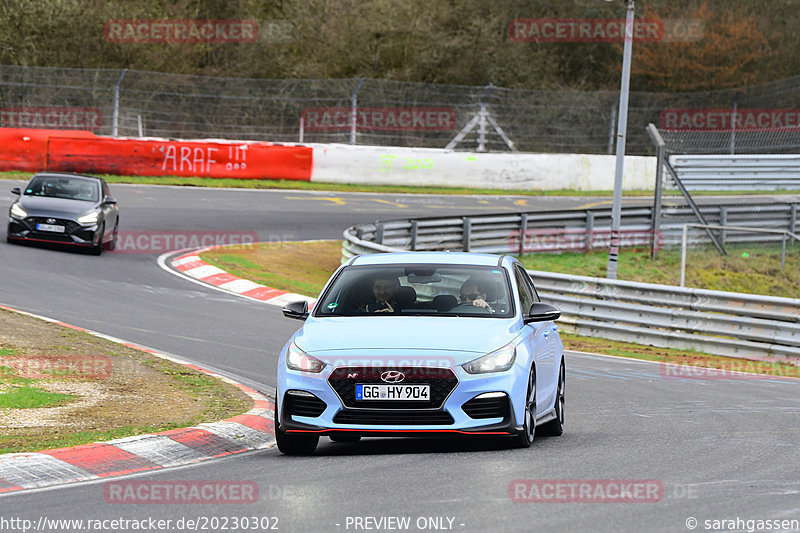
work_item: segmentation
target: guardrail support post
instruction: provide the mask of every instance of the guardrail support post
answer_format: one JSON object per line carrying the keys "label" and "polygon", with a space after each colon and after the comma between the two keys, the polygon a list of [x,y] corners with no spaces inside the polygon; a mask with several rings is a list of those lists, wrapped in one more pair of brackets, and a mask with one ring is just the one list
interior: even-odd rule
{"label": "guardrail support post", "polygon": [[384,232],[384,225],[380,223],[376,224],[376,243],[379,244],[383,244]]}
{"label": "guardrail support post", "polygon": [[792,233],[797,233],[797,220],[798,204],[794,203],[791,206],[791,214],[790,218],[789,231]]}
{"label": "guardrail support post", "polygon": [[462,249],[465,253],[470,251],[471,229],[471,217],[463,217],[463,240]]}
{"label": "guardrail support post", "polygon": [[595,217],[595,213],[587,209],[586,216],[585,248],[587,252],[592,251],[593,247],[594,221]]}
{"label": "guardrail support post", "polygon": [[418,222],[418,220],[411,220],[411,237],[410,248],[413,252],[417,250]]}
{"label": "guardrail support post", "polygon": [[[720,226],[727,226],[727,214],[728,214],[726,206],[720,206],[720,211],[719,215],[720,221]],[[725,246],[726,232],[725,230],[720,230],[720,240],[723,247]]]}
{"label": "guardrail support post", "polygon": [[525,242],[527,230],[528,217],[528,213],[521,214],[520,225],[519,240],[518,255],[520,256],[524,254],[525,248]]}

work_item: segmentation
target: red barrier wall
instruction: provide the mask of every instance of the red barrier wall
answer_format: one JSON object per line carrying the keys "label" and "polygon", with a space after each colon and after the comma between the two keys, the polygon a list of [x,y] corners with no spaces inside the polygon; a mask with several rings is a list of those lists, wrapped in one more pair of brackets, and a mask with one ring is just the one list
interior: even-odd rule
{"label": "red barrier wall", "polygon": [[30,129],[0,128],[0,171],[18,170],[22,171],[35,172],[46,169],[47,159],[47,144],[48,138],[54,135],[63,135],[77,137],[92,138],[96,137],[92,132],[84,131]]}
{"label": "red barrier wall", "polygon": [[260,142],[223,142],[122,139],[95,136],[92,132],[51,130],[28,130],[0,128],[0,170],[20,170],[33,172],[43,170],[151,176],[163,176],[168,175],[225,178],[311,180],[313,150],[309,147],[272,145]]}
{"label": "red barrier wall", "polygon": [[156,176],[170,175],[221,178],[230,178],[310,180],[312,148],[270,145],[266,143],[224,143],[220,142],[114,139],[108,138],[86,139],[59,137],[50,137],[48,156],[48,169],[52,170],[131,175]]}

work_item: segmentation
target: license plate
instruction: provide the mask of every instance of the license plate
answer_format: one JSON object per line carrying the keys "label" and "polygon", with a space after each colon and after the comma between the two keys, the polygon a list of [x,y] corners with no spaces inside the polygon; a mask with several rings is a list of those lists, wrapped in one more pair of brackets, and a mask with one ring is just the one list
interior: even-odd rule
{"label": "license plate", "polygon": [[55,232],[60,233],[64,233],[66,227],[58,225],[42,224],[37,224],[37,230],[42,231]]}
{"label": "license plate", "polygon": [[430,385],[423,384],[417,385],[381,384],[355,384],[355,400],[390,400],[413,401],[430,401]]}

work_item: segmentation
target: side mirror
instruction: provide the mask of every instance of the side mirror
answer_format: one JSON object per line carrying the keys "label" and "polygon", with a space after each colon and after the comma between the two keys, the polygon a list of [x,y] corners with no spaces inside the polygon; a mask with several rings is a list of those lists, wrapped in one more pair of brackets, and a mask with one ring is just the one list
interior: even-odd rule
{"label": "side mirror", "polygon": [[561,315],[561,311],[554,306],[538,302],[533,304],[528,314],[523,317],[524,323],[551,321],[558,319]]}
{"label": "side mirror", "polygon": [[116,199],[110,196],[106,196],[103,202],[103,205],[116,205],[117,203]]}
{"label": "side mirror", "polygon": [[19,187],[16,187],[11,189],[11,192],[16,195],[21,195],[21,191]]}
{"label": "side mirror", "polygon": [[299,319],[304,319],[308,317],[309,313],[308,301],[296,301],[286,304],[282,309],[284,316],[288,318]]}

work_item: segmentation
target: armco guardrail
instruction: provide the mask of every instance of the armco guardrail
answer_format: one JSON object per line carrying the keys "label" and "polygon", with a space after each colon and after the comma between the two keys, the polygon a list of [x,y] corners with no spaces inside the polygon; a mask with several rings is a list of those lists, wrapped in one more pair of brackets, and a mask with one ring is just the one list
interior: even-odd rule
{"label": "armco guardrail", "polygon": [[[362,253],[371,253],[369,245],[375,244],[407,250],[430,251],[446,250],[512,254],[538,252],[577,251],[609,247],[611,208],[450,217],[435,217],[406,220],[392,220],[354,226],[345,231],[344,257]],[[698,222],[690,207],[662,207],[657,232],[653,233],[652,206],[622,208],[622,246],[649,247],[655,238],[656,248],[680,247],[684,224]],[[763,204],[711,205],[699,208],[707,221],[712,224],[784,229],[796,233],[800,227],[799,204],[785,203]],[[747,242],[747,235],[732,233],[723,236],[723,243]],[[780,242],[780,235],[763,238]],[[711,242],[706,235],[697,238]]]}
{"label": "armco guardrail", "polygon": [[780,154],[758,155],[697,155],[678,154],[669,156],[669,163],[680,178],[685,187],[690,190],[757,190],[800,189],[800,155],[784,155]]}
{"label": "armco guardrail", "polygon": [[[563,312],[560,322],[566,330],[586,335],[663,347],[693,349],[709,353],[753,360],[783,361],[800,366],[800,299],[784,298],[706,290],[533,271],[529,271],[544,300],[560,307]],[[397,251],[447,249],[513,253],[519,250],[482,245],[505,232],[519,232],[525,218],[521,215],[494,215],[476,217],[424,219],[384,222],[350,227],[344,233],[343,260],[355,255]],[[766,206],[753,206],[749,214],[732,210],[735,216],[748,216],[749,224],[796,224],[797,206],[786,205],[783,209],[770,209]],[[528,214],[536,224],[541,216],[551,224],[558,222],[564,227],[579,220],[597,220],[598,214],[595,209],[592,214],[583,211]],[[641,208],[627,208],[623,213],[623,228],[628,230],[646,228]],[[596,241],[584,231],[583,243]],[[484,235],[474,240],[476,225]]]}

